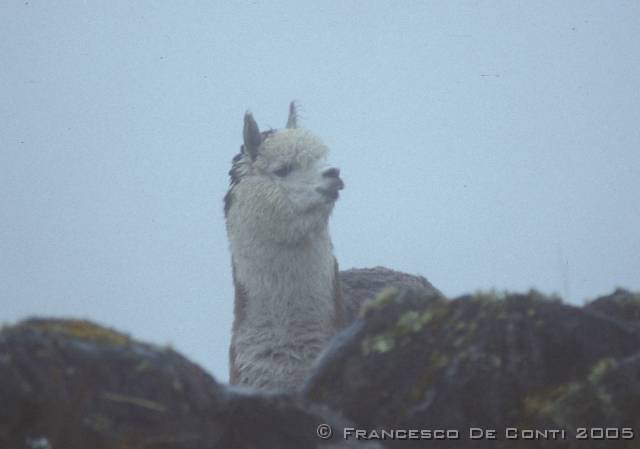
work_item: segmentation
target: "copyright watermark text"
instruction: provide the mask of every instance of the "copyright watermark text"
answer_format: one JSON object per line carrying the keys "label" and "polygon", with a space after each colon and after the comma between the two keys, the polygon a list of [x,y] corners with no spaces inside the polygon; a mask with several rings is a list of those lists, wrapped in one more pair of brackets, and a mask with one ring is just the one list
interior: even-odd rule
{"label": "copyright watermark text", "polygon": [[[571,439],[578,440],[628,440],[636,438],[636,431],[632,428],[604,427],[565,429],[539,429],[508,427],[503,429],[489,429],[477,427],[462,429],[368,429],[350,427],[343,427],[341,436],[345,440],[459,440],[463,439],[472,440],[567,440]],[[330,425],[326,424],[319,424],[316,430],[317,436],[322,439],[330,439],[334,433]]]}

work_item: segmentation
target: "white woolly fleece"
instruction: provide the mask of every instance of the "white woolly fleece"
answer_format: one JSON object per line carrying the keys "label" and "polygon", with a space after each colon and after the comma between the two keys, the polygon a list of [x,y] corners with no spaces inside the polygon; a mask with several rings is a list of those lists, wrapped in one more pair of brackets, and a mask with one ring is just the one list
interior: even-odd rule
{"label": "white woolly fleece", "polygon": [[[290,389],[301,384],[311,364],[335,332],[336,302],[335,262],[327,222],[335,203],[320,192],[337,181],[323,175],[327,150],[321,141],[304,129],[285,129],[269,135],[260,146],[255,161],[245,160],[239,181],[233,188],[233,202],[227,213],[227,228],[234,270],[234,285],[243,302],[240,316],[236,315],[232,339],[232,373],[235,369],[237,383],[263,388]],[[290,167],[290,171],[284,178],[273,173],[283,167]]]}

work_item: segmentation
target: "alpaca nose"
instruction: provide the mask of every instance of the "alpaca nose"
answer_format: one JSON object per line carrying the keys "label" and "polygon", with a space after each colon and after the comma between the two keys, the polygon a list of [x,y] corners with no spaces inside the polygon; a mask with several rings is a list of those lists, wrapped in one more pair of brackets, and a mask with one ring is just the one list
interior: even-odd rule
{"label": "alpaca nose", "polygon": [[339,178],[340,172],[341,171],[337,168],[330,168],[323,172],[323,174],[322,174],[324,177]]}
{"label": "alpaca nose", "polygon": [[344,189],[345,186],[344,183],[340,177],[340,169],[333,167],[326,170],[322,173],[322,176],[329,179],[330,184],[330,188],[336,191]]}

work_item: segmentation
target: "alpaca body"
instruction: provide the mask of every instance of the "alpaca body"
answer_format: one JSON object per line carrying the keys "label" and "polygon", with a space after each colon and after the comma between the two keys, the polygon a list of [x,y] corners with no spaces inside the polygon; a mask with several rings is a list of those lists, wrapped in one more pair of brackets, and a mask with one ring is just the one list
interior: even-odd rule
{"label": "alpaca body", "polygon": [[245,116],[244,146],[231,171],[231,187],[225,199],[225,214],[231,252],[235,293],[234,321],[230,351],[230,382],[262,388],[291,389],[301,384],[310,366],[341,324],[343,306],[337,278],[337,267],[328,230],[328,219],[343,183],[336,168],[325,169],[324,160],[327,150],[319,140],[306,131],[295,127],[295,110],[292,105],[287,130],[260,133],[251,115]]}

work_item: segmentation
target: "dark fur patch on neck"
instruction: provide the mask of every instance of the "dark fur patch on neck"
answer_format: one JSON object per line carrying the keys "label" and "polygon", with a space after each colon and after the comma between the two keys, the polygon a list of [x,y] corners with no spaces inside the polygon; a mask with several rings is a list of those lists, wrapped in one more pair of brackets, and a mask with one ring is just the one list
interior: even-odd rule
{"label": "dark fur patch on neck", "polygon": [[[247,154],[244,145],[242,145],[239,153],[234,156],[232,160],[232,166],[229,172],[229,188],[224,197],[224,211],[225,217],[227,216],[229,211],[232,206],[234,197],[233,192],[234,187],[242,180],[242,170],[241,168],[243,164],[250,164],[250,158]],[[261,132],[262,142],[278,130],[270,129],[265,131]]]}
{"label": "dark fur patch on neck", "polygon": [[224,212],[226,218],[233,202],[233,188],[240,182],[241,178],[241,164],[245,164],[249,162],[243,160],[245,157],[244,144],[239,153],[235,155],[232,161],[232,167],[228,173],[229,175],[229,188],[224,197]]}

